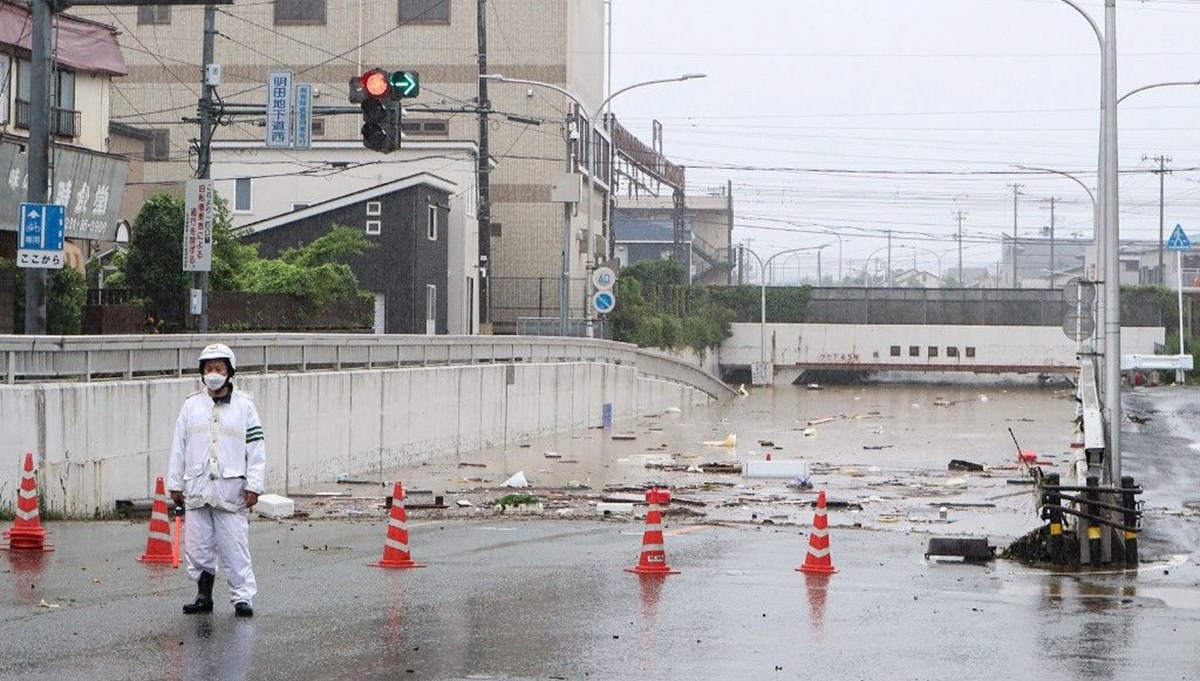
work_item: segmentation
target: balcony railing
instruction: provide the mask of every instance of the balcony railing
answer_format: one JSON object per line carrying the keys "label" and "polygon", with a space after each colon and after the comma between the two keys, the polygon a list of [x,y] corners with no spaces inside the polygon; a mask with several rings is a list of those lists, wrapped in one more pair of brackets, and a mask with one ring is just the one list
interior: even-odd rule
{"label": "balcony railing", "polygon": [[[79,111],[55,107],[51,108],[50,133],[55,136],[66,138],[78,138],[81,122],[81,115]],[[26,100],[17,99],[16,106],[15,126],[20,129],[29,129],[31,120],[31,103]]]}

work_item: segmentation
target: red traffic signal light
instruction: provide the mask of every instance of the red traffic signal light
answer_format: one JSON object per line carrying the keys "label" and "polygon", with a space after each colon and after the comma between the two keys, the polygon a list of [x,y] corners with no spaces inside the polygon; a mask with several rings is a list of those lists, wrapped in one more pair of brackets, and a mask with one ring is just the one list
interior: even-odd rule
{"label": "red traffic signal light", "polygon": [[376,99],[383,99],[389,97],[391,93],[391,86],[389,82],[389,74],[381,69],[374,69],[363,74],[360,79],[365,93],[368,97]]}

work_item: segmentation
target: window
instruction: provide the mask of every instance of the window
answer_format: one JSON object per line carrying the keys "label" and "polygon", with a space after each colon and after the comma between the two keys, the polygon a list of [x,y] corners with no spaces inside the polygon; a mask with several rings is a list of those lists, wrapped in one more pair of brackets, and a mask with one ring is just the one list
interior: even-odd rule
{"label": "window", "polygon": [[398,16],[400,24],[450,24],[450,0],[398,0]]}
{"label": "window", "polygon": [[909,346],[909,357],[920,357],[920,351],[919,346]]}
{"label": "window", "polygon": [[[72,138],[78,136],[80,127],[80,113],[74,110],[75,76],[73,71],[57,69],[52,72],[51,111],[51,119],[50,123],[51,133],[57,136]],[[16,93],[17,97],[15,123],[18,128],[29,129],[31,101],[31,63],[26,59],[18,59],[17,64]]]}
{"label": "window", "polygon": [[155,129],[150,131],[151,135],[144,143],[144,161],[165,161],[169,160],[170,150],[170,133],[169,129]]}
{"label": "window", "polygon": [[969,346],[965,348],[966,352],[966,357],[970,358],[974,358],[976,355],[976,351],[975,347]]}
{"label": "window", "polygon": [[0,53],[0,124],[5,124],[9,122],[9,103],[11,91],[10,88],[10,77],[11,57]]}
{"label": "window", "polygon": [[890,347],[890,356],[897,357],[901,356],[901,346],[895,345]]}
{"label": "window", "polygon": [[324,25],[326,21],[326,0],[274,0],[274,24],[279,25]]}
{"label": "window", "polygon": [[381,216],[381,209],[382,205],[380,201],[368,201],[366,204],[366,216]]}
{"label": "window", "polygon": [[368,235],[381,235],[381,220],[368,220],[365,224],[365,233]]}
{"label": "window", "polygon": [[946,348],[946,357],[953,357],[957,358],[959,355],[958,348],[954,346],[950,346]]}
{"label": "window", "polygon": [[[435,323],[437,318],[437,289],[436,285],[427,285],[426,304],[426,319],[427,327]],[[427,333],[433,333],[435,331],[427,329]]]}
{"label": "window", "polygon": [[137,21],[137,25],[169,25],[171,22],[171,5],[142,5],[138,6]]}
{"label": "window", "polygon": [[436,241],[438,237],[438,217],[439,213],[437,205],[428,205],[427,228],[427,238],[432,241]]}
{"label": "window", "polygon": [[404,135],[411,136],[433,136],[448,137],[449,133],[447,121],[434,119],[406,119],[402,119],[401,130]]}
{"label": "window", "polygon": [[939,356],[939,350],[938,346],[928,346],[928,358],[934,358]]}
{"label": "window", "polygon": [[234,211],[250,211],[252,206],[252,195],[251,178],[237,178],[235,181],[235,202]]}
{"label": "window", "polygon": [[325,118],[313,118],[311,121],[311,135],[315,137],[321,137],[325,135]]}

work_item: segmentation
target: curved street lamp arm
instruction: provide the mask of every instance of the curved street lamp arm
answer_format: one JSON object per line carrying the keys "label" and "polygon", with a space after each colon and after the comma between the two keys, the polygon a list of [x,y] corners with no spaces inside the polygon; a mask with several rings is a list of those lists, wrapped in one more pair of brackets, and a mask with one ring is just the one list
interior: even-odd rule
{"label": "curved street lamp arm", "polygon": [[567,97],[577,104],[583,111],[590,124],[592,118],[591,114],[586,105],[575,95],[569,91],[563,88],[550,83],[539,81],[506,77],[500,74],[482,74],[478,77],[481,79],[504,83],[512,83],[538,86],[553,90]]}
{"label": "curved street lamp arm", "polygon": [[1078,4],[1073,0],[1059,0],[1068,5],[1085,18],[1091,27],[1097,39],[1102,52],[1104,48],[1104,37],[1102,32],[1098,25],[1086,11]]}
{"label": "curved street lamp arm", "polygon": [[1117,104],[1119,104],[1124,100],[1129,97],[1140,92],[1155,88],[1173,86],[1200,86],[1200,80],[1194,81],[1180,81],[1159,83],[1147,85],[1134,89],[1126,93],[1117,99]]}
{"label": "curved street lamp arm", "polygon": [[1096,197],[1090,188],[1078,178],[1070,174],[1063,171],[1047,168],[1026,166],[1022,165],[1017,165],[1016,167],[1023,170],[1027,170],[1055,174],[1068,178],[1080,186],[1088,195],[1095,209]]}
{"label": "curved street lamp arm", "polygon": [[614,98],[623,93],[636,88],[657,84],[676,82],[700,78],[706,78],[707,74],[692,73],[670,78],[656,79],[633,84],[620,89],[612,93],[599,104],[595,110],[602,112],[605,108]]}

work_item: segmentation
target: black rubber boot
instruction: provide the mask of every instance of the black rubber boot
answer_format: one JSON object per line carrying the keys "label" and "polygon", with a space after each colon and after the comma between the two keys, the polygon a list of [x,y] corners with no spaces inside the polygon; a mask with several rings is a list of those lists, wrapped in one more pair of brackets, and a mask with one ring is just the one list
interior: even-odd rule
{"label": "black rubber boot", "polygon": [[253,617],[253,610],[250,604],[246,602],[238,602],[234,605],[236,617]]}
{"label": "black rubber boot", "polygon": [[208,613],[213,611],[212,593],[215,580],[215,574],[207,572],[202,572],[198,580],[198,594],[196,599],[191,603],[185,604],[182,609],[183,613],[188,614]]}

